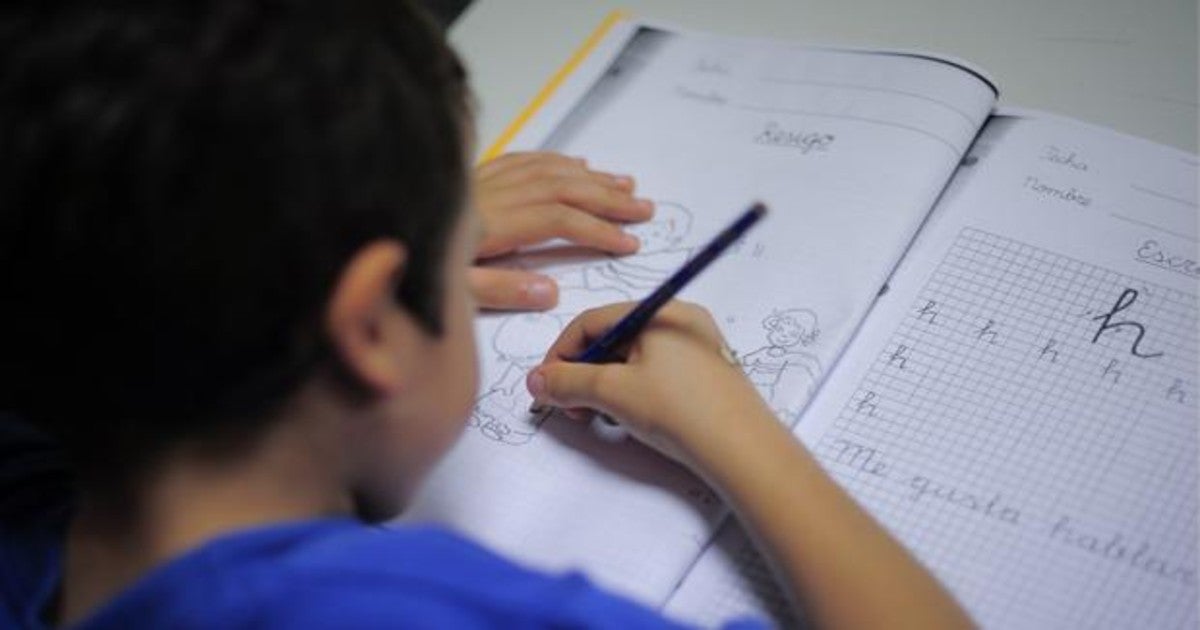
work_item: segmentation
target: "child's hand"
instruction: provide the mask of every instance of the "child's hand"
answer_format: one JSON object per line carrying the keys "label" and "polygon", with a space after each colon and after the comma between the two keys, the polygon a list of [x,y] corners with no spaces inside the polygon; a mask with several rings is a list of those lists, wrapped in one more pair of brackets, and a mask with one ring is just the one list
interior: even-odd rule
{"label": "child's hand", "polygon": [[[485,230],[477,256],[480,261],[514,252],[523,247],[559,238],[575,244],[614,254],[635,253],[639,246],[637,239],[622,230],[622,223],[645,221],[653,215],[652,202],[635,198],[632,178],[590,170],[583,160],[552,153],[533,152],[508,154],[476,167],[474,187],[476,204]],[[493,309],[550,309],[557,303],[557,288],[552,278],[531,272],[477,266],[471,270],[473,288],[481,307]]]}
{"label": "child's hand", "polygon": [[749,430],[764,423],[779,425],[758,393],[731,359],[717,326],[707,311],[693,304],[673,302],[664,307],[622,357],[623,363],[585,364],[568,362],[633,308],[633,303],[618,304],[587,311],[571,322],[550,349],[544,363],[529,374],[526,382],[537,403],[575,410],[582,408],[599,410],[620,420],[638,439],[703,474],[725,457],[732,433],[762,433]]}

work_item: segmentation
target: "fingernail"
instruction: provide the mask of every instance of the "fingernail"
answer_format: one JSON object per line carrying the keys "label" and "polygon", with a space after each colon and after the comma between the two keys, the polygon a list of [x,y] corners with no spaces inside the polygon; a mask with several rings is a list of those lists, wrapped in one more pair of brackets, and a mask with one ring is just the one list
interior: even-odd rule
{"label": "fingernail", "polygon": [[640,247],[640,239],[632,234],[624,233],[622,236],[622,246],[629,251],[637,251]]}
{"label": "fingernail", "polygon": [[634,180],[632,177],[624,175],[616,175],[614,177],[616,184],[620,187],[625,189],[632,190],[634,186]]}
{"label": "fingernail", "polygon": [[[529,392],[535,399],[541,397],[545,391],[545,376],[538,370],[533,370],[527,376],[527,388]],[[534,407],[541,407],[540,403],[535,402],[533,407],[531,407],[531,411],[534,411]]]}
{"label": "fingernail", "polygon": [[524,285],[523,289],[532,306],[537,307],[550,307],[554,305],[555,299],[555,286],[553,282],[549,280],[534,280]]}
{"label": "fingernail", "polygon": [[654,204],[651,200],[645,199],[637,199],[637,206],[648,213],[652,213],[654,209]]}

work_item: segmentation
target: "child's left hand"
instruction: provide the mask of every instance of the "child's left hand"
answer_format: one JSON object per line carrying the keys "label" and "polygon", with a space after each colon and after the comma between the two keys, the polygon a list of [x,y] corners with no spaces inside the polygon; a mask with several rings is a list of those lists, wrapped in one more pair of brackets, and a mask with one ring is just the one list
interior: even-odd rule
{"label": "child's left hand", "polygon": [[[590,170],[584,160],[547,152],[509,153],[477,167],[474,174],[475,201],[485,232],[477,256],[477,262],[515,252],[521,248],[557,238],[612,254],[634,254],[640,245],[636,238],[622,231],[622,223],[647,221],[653,214],[652,202],[635,198],[633,178]],[[477,266],[470,270],[473,289],[481,308],[511,310],[542,310],[552,308],[557,302],[557,287],[552,278],[534,272]]]}

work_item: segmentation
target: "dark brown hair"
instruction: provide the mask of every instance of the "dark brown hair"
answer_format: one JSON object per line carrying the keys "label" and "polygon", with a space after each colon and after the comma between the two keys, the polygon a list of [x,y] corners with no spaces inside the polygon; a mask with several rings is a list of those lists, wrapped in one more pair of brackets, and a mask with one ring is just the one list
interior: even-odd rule
{"label": "dark brown hair", "polygon": [[244,0],[116,2],[84,0],[76,2],[13,2],[0,9],[0,293],[0,404],[56,436],[88,474],[127,474],[176,441],[230,432],[252,432],[330,353],[320,325],[321,313],[337,276],[352,254],[371,239],[397,238],[408,246],[410,259],[396,290],[398,301],[434,334],[441,334],[440,268],[465,194],[467,98],[464,71],[437,28],[407,3],[394,0]]}

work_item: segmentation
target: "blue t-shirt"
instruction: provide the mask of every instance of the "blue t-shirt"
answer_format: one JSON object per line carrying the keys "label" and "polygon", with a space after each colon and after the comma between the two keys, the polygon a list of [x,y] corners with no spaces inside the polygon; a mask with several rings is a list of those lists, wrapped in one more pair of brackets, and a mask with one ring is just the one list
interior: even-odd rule
{"label": "blue t-shirt", "polygon": [[[283,627],[290,628],[345,628],[390,627],[434,628],[527,627],[661,628],[677,626],[655,612],[599,590],[578,573],[551,576],[524,569],[448,531],[436,527],[373,528],[350,519],[318,519],[248,529],[216,538],[149,572],[75,627],[88,629],[146,627],[195,628]],[[0,628],[45,628],[41,615],[57,594],[67,501],[49,501],[43,492],[40,500],[21,507],[19,518],[0,512]],[[0,488],[18,486],[10,473],[6,479],[0,463]],[[761,627],[756,623],[741,623],[741,627]]]}

